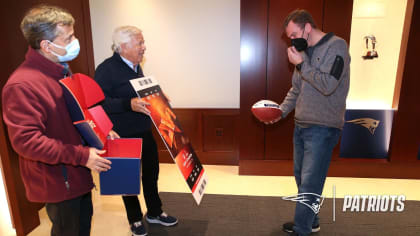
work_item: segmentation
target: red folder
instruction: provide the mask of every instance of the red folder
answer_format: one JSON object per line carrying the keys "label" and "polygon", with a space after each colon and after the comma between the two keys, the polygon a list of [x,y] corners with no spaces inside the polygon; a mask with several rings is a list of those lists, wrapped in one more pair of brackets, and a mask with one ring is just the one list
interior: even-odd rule
{"label": "red folder", "polygon": [[107,137],[109,132],[112,128],[113,124],[109,119],[102,107],[98,105],[92,108],[86,110],[84,109],[82,110],[84,114],[85,118],[84,120],[73,122],[79,132],[85,140],[90,146],[95,147],[99,149],[102,149],[107,141]]}
{"label": "red folder", "polygon": [[101,88],[93,79],[86,75],[77,73],[69,77],[60,80],[60,83],[72,94],[74,98],[78,103],[81,109],[85,109],[91,107],[96,104],[102,101],[105,97]]}
{"label": "red folder", "polygon": [[108,157],[132,157],[141,158],[142,148],[142,139],[138,138],[119,138],[121,139],[116,139],[112,140],[108,139],[104,147],[105,151],[107,152],[103,154],[103,156]]}
{"label": "red folder", "polygon": [[86,119],[87,120],[91,120],[95,123],[96,127],[95,132],[97,132],[101,139],[101,140],[106,141],[106,138],[108,135],[113,126],[113,125],[109,118],[103,109],[101,105],[97,105],[85,111]]}
{"label": "red folder", "polygon": [[89,146],[101,149],[103,148],[106,142],[106,138],[113,126],[112,123],[100,105],[95,105],[102,101],[105,98],[102,90],[98,84],[91,78],[82,74],[73,74],[72,76],[60,80],[60,83],[63,87],[63,92],[68,108],[70,114],[74,124],[77,128],[82,136]]}

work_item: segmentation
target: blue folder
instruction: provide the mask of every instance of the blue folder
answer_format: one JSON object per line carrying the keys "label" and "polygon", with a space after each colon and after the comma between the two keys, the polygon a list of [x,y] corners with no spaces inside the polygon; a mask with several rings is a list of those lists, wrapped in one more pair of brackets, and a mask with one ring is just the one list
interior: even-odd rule
{"label": "blue folder", "polygon": [[112,162],[111,169],[105,172],[100,172],[100,191],[101,195],[136,195],[140,194],[140,167],[141,163],[139,158],[105,158]]}

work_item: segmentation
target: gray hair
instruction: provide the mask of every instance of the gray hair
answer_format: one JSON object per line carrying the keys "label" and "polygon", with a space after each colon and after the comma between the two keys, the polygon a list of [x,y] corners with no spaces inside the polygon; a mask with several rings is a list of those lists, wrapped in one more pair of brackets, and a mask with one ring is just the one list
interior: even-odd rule
{"label": "gray hair", "polygon": [[121,49],[121,44],[126,43],[131,41],[131,37],[135,35],[140,34],[142,31],[136,27],[134,26],[120,26],[115,29],[112,37],[113,43],[111,47],[112,50],[117,53],[120,53]]}
{"label": "gray hair", "polygon": [[42,40],[46,40],[53,41],[60,33],[56,25],[74,25],[75,20],[70,13],[66,10],[55,6],[47,5],[40,5],[30,9],[25,15],[20,25],[22,33],[29,44],[33,49],[40,49],[40,43]]}

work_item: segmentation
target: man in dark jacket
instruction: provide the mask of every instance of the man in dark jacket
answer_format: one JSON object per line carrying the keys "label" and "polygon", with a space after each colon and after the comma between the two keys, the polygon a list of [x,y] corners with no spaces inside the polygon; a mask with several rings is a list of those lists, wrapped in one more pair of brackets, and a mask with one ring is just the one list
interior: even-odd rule
{"label": "man in dark jacket", "polygon": [[51,235],[90,235],[92,208],[91,191],[93,183],[89,168],[98,172],[107,171],[111,162],[99,156],[103,151],[83,146],[79,135],[71,120],[63,95],[62,89],[58,81],[68,75],[69,71],[67,62],[75,58],[79,52],[79,44],[73,29],[74,19],[66,10],[51,6],[39,6],[28,11],[21,23],[21,29],[30,46],[26,55],[25,61],[15,70],[4,87],[2,93],[3,114],[13,148],[19,155],[19,165],[28,200],[35,202],[46,203],[47,213],[52,222]]}
{"label": "man in dark jacket", "polygon": [[[137,28],[133,26],[123,26],[118,28],[114,31],[112,48],[114,52],[113,56],[107,59],[98,66],[95,73],[95,79],[104,91],[105,97],[105,101],[101,104],[113,123],[115,131],[122,137],[131,138],[143,138],[142,157],[142,182],[143,192],[148,212],[146,216],[147,222],[170,226],[177,224],[178,220],[162,211],[162,204],[158,192],[158,188],[157,184],[159,172],[159,163],[157,146],[152,134],[151,127],[151,120],[149,116],[150,112],[147,108],[148,103],[142,101],[131,86],[129,80],[144,76],[140,65],[146,48],[144,44],[144,39],[141,31]],[[123,196],[123,199],[127,214],[128,219],[133,235],[148,235],[142,222],[143,217],[138,198],[137,196]]]}

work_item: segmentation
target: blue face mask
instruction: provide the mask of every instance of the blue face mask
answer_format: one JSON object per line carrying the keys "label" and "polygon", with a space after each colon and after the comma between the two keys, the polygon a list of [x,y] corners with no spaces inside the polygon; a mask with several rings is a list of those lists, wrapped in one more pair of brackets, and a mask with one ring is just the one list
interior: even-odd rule
{"label": "blue face mask", "polygon": [[66,54],[62,56],[55,53],[56,52],[51,51],[51,53],[57,57],[60,63],[61,62],[67,62],[72,60],[77,57],[80,51],[80,47],[78,39],[76,39],[64,47],[55,44],[50,41],[48,41],[56,47],[59,48],[66,50]]}

